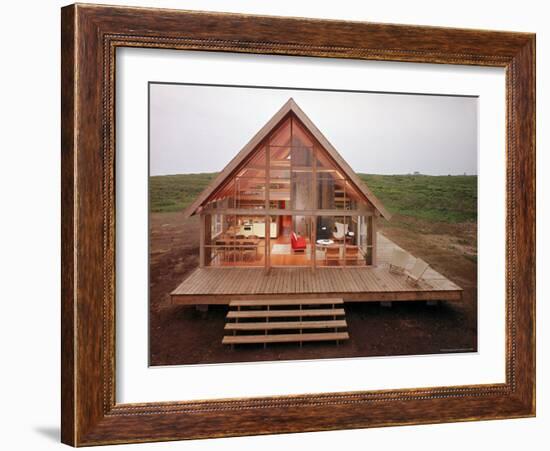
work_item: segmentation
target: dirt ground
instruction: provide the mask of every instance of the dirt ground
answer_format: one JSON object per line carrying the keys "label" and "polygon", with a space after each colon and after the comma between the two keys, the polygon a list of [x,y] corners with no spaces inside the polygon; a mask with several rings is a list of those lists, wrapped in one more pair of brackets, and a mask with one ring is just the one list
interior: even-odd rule
{"label": "dirt ground", "polygon": [[473,223],[448,224],[444,223],[432,223],[412,218],[395,215],[390,223],[381,224],[380,230],[389,238],[414,255],[423,258],[436,270],[464,288],[463,300],[459,302],[443,302],[431,307],[424,302],[396,302],[390,307],[385,307],[376,302],[350,303],[345,305],[350,340],[342,343],[304,343],[302,348],[294,344],[273,344],[264,349],[261,345],[239,346],[233,350],[221,344],[227,306],[210,306],[208,312],[199,312],[193,307],[170,305],[169,293],[198,265],[198,221],[195,217],[185,221],[181,213],[155,213],[151,215],[150,266],[150,365],[166,365],[329,358],[469,352],[477,350],[477,225]]}

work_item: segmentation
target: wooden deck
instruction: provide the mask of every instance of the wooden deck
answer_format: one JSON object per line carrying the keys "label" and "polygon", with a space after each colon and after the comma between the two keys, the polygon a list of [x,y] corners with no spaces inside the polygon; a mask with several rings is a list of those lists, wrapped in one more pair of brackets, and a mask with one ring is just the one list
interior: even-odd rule
{"label": "wooden deck", "polygon": [[[374,267],[319,267],[314,272],[311,268],[297,267],[274,267],[266,274],[263,268],[243,267],[219,268],[214,267],[196,268],[171,294],[171,300],[173,304],[197,305],[202,304],[229,304],[230,300],[280,299],[282,294],[287,299],[309,299],[333,297],[343,298],[345,302],[363,301],[462,300],[462,288],[431,268],[428,269],[418,287],[408,283],[405,276],[393,274],[388,271],[388,262],[394,249],[398,246],[378,232],[378,265]],[[415,260],[411,254],[409,261],[410,266]]]}

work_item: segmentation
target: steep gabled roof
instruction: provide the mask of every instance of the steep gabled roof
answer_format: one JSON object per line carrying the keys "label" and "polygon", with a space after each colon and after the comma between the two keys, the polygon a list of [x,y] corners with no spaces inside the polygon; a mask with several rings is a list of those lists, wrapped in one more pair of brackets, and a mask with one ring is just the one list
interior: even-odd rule
{"label": "steep gabled roof", "polygon": [[222,185],[247,158],[278,124],[291,112],[297,117],[357,188],[383,217],[389,220],[392,216],[342,157],[334,147],[296,103],[291,97],[281,108],[254,136],[215,178],[195,200],[195,201],[184,210],[185,217],[189,217],[195,214],[203,203]]}

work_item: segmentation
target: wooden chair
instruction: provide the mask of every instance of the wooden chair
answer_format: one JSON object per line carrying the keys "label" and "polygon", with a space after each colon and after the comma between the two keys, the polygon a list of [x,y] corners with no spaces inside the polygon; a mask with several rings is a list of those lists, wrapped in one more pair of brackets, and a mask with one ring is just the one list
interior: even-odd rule
{"label": "wooden chair", "polygon": [[234,243],[235,260],[238,261],[243,261],[244,253],[244,246],[247,244],[241,240],[235,240]]}
{"label": "wooden chair", "polygon": [[238,255],[238,248],[235,247],[239,244],[235,240],[235,235],[224,235],[224,239],[220,241],[220,244],[223,244],[223,257],[224,261],[229,262],[233,262],[237,259]]}
{"label": "wooden chair", "polygon": [[358,261],[359,251],[359,250],[358,246],[352,245],[347,245],[345,249],[345,264],[348,265],[356,265]]}
{"label": "wooden chair", "polygon": [[226,261],[227,257],[227,254],[226,243],[225,239],[219,239],[215,241],[216,250],[216,254],[220,256],[222,261]]}
{"label": "wooden chair", "polygon": [[414,285],[418,285],[419,281],[421,280],[423,275],[429,267],[429,265],[421,259],[417,258],[411,270],[409,271],[404,271],[407,277],[406,281]]}
{"label": "wooden chair", "polygon": [[330,263],[334,263],[339,264],[340,256],[340,247],[338,246],[327,246],[325,250],[325,264],[327,265]]}
{"label": "wooden chair", "polygon": [[408,258],[408,254],[404,251],[400,249],[394,249],[392,255],[390,262],[389,269],[390,272],[396,274],[404,274],[405,272]]}
{"label": "wooden chair", "polygon": [[255,261],[257,258],[257,253],[258,255],[257,248],[258,244],[254,240],[250,240],[250,236],[249,239],[246,243],[246,246],[242,249],[243,261]]}

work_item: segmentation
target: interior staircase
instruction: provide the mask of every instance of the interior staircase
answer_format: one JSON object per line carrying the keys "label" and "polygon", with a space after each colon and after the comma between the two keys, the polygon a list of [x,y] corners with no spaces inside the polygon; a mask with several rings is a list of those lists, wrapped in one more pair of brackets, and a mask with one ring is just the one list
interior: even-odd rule
{"label": "interior staircase", "polygon": [[268,343],[298,343],[318,341],[334,341],[338,343],[349,338],[343,300],[338,298],[328,299],[295,299],[243,300],[231,301],[226,318],[225,334],[221,343],[233,346],[239,344],[263,344],[265,348]]}

